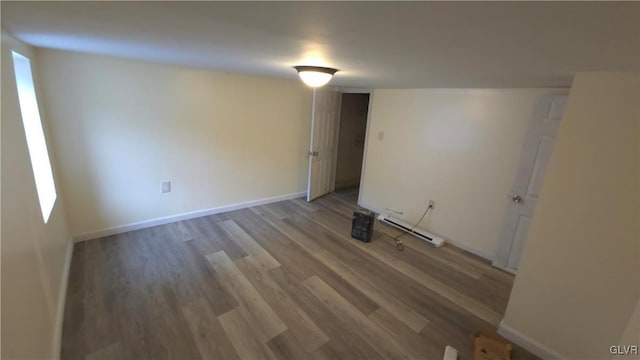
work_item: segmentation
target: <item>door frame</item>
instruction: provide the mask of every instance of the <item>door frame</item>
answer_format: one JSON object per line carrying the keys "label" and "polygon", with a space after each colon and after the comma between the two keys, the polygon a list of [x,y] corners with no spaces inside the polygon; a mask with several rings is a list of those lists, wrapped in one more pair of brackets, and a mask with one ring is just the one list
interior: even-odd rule
{"label": "door frame", "polygon": [[[363,156],[361,170],[360,187],[359,187],[357,203],[359,206],[363,206],[361,201],[362,195],[362,181],[364,178],[366,163],[367,156],[368,144],[370,136],[370,128],[372,112],[373,97],[374,93],[374,89],[360,88],[340,88],[340,90],[343,94],[348,93],[365,94],[369,94],[369,98],[367,112],[367,117],[365,131],[365,135],[363,152]],[[341,121],[341,115],[339,121]]]}
{"label": "door frame", "polygon": [[[371,118],[372,106],[373,89],[361,88],[339,87],[330,87],[330,89],[340,92],[341,96],[346,93],[369,94],[365,135],[361,173],[361,180],[363,179],[366,162],[366,158],[369,135],[370,122]],[[338,149],[337,143],[339,140],[339,136],[341,121],[341,110],[337,118],[337,124],[335,140],[335,151],[333,155],[333,166],[331,178],[331,191],[335,191],[335,183]],[[315,88],[312,97],[312,106],[311,127],[309,149],[311,149],[312,145],[315,110]],[[309,190],[309,186],[311,179],[310,172],[308,172],[307,185],[307,189],[306,193],[308,199]],[[359,191],[358,198],[358,203],[360,206],[361,200],[361,191]],[[310,155],[308,155],[309,165],[312,160]]]}

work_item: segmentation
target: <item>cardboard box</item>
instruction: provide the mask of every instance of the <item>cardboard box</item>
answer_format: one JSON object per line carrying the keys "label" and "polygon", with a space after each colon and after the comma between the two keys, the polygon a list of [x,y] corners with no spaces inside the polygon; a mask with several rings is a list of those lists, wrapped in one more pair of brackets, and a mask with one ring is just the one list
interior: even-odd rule
{"label": "cardboard box", "polygon": [[474,342],[475,346],[474,355],[474,360],[510,360],[510,355],[512,348],[511,343],[506,339],[496,334],[481,330],[477,334]]}

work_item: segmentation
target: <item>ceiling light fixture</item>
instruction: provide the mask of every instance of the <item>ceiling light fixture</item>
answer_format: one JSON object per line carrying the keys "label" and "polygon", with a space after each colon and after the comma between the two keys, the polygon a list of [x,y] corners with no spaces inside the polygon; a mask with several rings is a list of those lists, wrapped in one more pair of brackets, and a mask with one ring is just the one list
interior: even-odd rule
{"label": "ceiling light fixture", "polygon": [[295,66],[294,68],[296,69],[302,81],[306,84],[311,87],[320,87],[326,84],[330,81],[333,76],[338,70],[333,68],[313,66]]}

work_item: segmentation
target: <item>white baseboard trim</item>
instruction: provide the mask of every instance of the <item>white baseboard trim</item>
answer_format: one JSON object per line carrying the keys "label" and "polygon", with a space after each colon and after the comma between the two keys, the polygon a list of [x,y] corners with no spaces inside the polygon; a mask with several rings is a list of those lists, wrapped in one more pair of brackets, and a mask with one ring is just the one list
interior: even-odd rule
{"label": "white baseboard trim", "polygon": [[503,266],[499,264],[497,264],[495,260],[492,262],[492,266],[493,266],[501,270],[511,274],[516,275],[517,273],[517,271]]}
{"label": "white baseboard trim", "polygon": [[64,318],[64,314],[68,284],[70,273],[70,269],[73,253],[74,241],[69,241],[67,245],[61,282],[59,290],[55,322],[53,345],[52,353],[55,359],[60,359],[61,353],[61,346]]}
{"label": "white baseboard trim", "polygon": [[492,262],[494,257],[493,254],[485,252],[481,250],[476,249],[466,244],[449,238],[445,238],[447,242],[454,246],[485,259]]}
{"label": "white baseboard trim", "polygon": [[[444,236],[434,233],[434,235],[440,236],[445,239],[445,243],[448,243],[456,247],[483,258],[490,261],[493,261],[493,254],[487,253],[469,246],[469,245],[456,241]],[[366,209],[374,212],[378,214],[387,214],[394,216],[390,211],[379,209],[375,207],[369,205],[363,202],[359,201],[358,205]]]}
{"label": "white baseboard trim", "polygon": [[518,345],[537,356],[543,359],[566,359],[557,353],[536,341],[528,337],[505,324],[501,320],[497,331],[500,335],[510,340],[514,343]]}
{"label": "white baseboard trim", "polygon": [[297,198],[306,195],[306,192],[300,192],[283,195],[238,203],[200,210],[142,221],[78,234],[73,236],[74,242],[79,242],[93,239],[122,233],[174,222],[184,220],[205,216],[256,206]]}

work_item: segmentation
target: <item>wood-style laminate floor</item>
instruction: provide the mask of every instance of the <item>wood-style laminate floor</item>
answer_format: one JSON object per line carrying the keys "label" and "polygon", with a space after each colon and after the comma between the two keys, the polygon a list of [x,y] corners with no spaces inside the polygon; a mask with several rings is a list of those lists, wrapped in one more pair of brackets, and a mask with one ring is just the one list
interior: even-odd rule
{"label": "wood-style laminate floor", "polygon": [[[402,236],[406,251],[396,252],[392,238],[398,231],[378,222],[372,243],[363,243],[350,238],[351,215],[356,206],[357,192],[352,190],[331,194],[311,203],[297,199],[169,224],[75,244],[66,303],[62,345],[62,359],[137,358],[228,359],[441,359],[446,344],[457,348],[461,359],[472,359],[474,333],[480,329],[495,330],[505,309],[514,277],[494,268],[485,261],[449,245],[435,248],[410,236]],[[534,358],[517,346],[512,358]]]}

